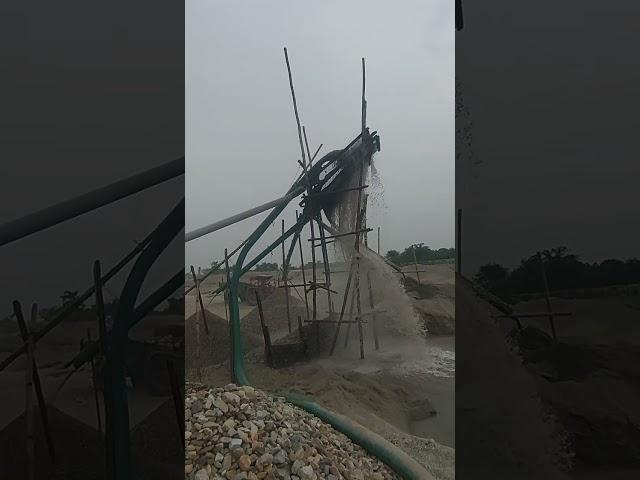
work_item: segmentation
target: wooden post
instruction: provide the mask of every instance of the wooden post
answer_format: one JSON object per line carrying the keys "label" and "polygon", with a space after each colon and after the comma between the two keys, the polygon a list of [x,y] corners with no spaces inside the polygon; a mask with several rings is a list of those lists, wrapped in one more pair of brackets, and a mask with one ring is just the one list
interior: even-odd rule
{"label": "wooden post", "polygon": [[[377,318],[374,312],[372,315],[372,328],[374,339],[375,350],[379,350],[379,342],[377,326]],[[369,298],[369,306],[373,311],[374,306],[374,302],[370,272],[368,270],[367,275],[368,288]]]}
{"label": "wooden post", "polygon": [[379,256],[381,254],[380,243],[380,226],[378,226],[377,229],[377,252]]}
{"label": "wooden post", "polygon": [[298,315],[298,325],[299,337],[301,341],[304,341],[302,327],[302,320],[300,315]]}
{"label": "wooden post", "polygon": [[[292,329],[290,313],[289,293],[287,269],[288,269],[286,260],[285,247],[285,243],[283,239],[282,244],[282,260],[283,276],[285,296],[286,308],[287,321],[288,327],[288,332],[291,333]],[[284,236],[285,230],[285,222],[283,218],[281,222],[282,231],[282,235]]]}
{"label": "wooden post", "polygon": [[[102,427],[100,407],[99,397],[97,388],[96,383],[96,371],[94,359],[95,358],[91,357],[90,362],[91,371],[92,377],[92,387],[94,395],[94,400],[96,408],[96,412],[98,431],[102,436]],[[90,346],[92,342],[91,333],[91,329],[87,327],[87,341]]]}
{"label": "wooden post", "polygon": [[204,307],[200,289],[199,284],[198,278],[196,275],[195,270],[193,265],[191,265],[191,271],[194,283],[196,287],[197,299],[200,305],[200,309],[201,311],[203,324],[205,328],[205,333],[209,336],[209,330],[207,321],[206,316],[206,311]]}
{"label": "wooden post", "polygon": [[264,338],[265,346],[265,357],[267,364],[272,365],[272,359],[271,344],[270,335],[264,317],[260,295],[256,289],[255,293],[258,311]]}
{"label": "wooden post", "polygon": [[46,404],[41,384],[34,352],[35,348],[34,342],[26,323],[22,311],[20,303],[14,300],[13,304],[14,312],[20,331],[23,342],[29,347],[30,342],[32,345],[32,354],[31,359],[26,359],[31,371],[31,376],[37,399],[44,432],[48,447],[51,461],[54,465],[56,462],[54,445],[52,440]]}
{"label": "wooden post", "polygon": [[[229,312],[229,335],[230,341],[229,350],[230,356],[229,360],[230,368],[230,376],[232,381],[235,381],[234,354],[233,328],[232,323],[232,318]],[[224,258],[225,266],[226,278],[227,286],[230,284],[230,274],[228,249],[225,248],[225,260]],[[227,292],[229,291],[227,287]]]}
{"label": "wooden post", "polygon": [[541,254],[537,251],[537,256],[540,266],[542,279],[545,295],[547,309],[550,326],[554,342],[557,342],[557,338],[551,304],[550,298],[550,294],[546,272]]}
{"label": "wooden post", "polygon": [[412,248],[414,263],[415,271],[417,276],[417,280],[419,285],[421,284],[418,267],[416,255],[416,246],[414,245],[413,244]]}
{"label": "wooden post", "polygon": [[[308,321],[310,318],[309,312],[308,293],[306,286],[306,277],[305,272],[304,261],[302,247],[301,239],[301,235],[298,235],[298,241],[300,257],[301,264],[301,268],[303,283],[305,286],[303,289],[304,291],[304,296],[306,311],[306,320]],[[296,209],[296,223],[299,219],[298,212]]]}
{"label": "wooden post", "polygon": [[114,461],[112,445],[113,429],[113,409],[111,393],[111,377],[109,373],[108,343],[106,325],[106,318],[102,287],[101,265],[99,260],[94,261],[94,282],[95,302],[98,319],[100,350],[104,363],[102,367],[103,391],[103,398],[105,417],[105,455],[106,459],[105,463],[106,467],[107,479],[113,479],[114,471]]}
{"label": "wooden post", "polygon": [[183,449],[185,448],[185,428],[183,415],[184,409],[181,399],[185,397],[181,393],[176,373],[171,359],[167,359],[166,363],[174,405],[178,427],[179,435],[180,436]]}

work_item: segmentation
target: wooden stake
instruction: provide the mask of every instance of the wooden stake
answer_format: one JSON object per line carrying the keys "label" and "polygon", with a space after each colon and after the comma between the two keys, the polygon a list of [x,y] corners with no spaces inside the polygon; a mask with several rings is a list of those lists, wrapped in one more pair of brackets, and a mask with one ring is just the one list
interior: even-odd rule
{"label": "wooden stake", "polygon": [[267,364],[272,365],[272,360],[271,343],[269,331],[265,321],[262,306],[261,299],[259,294],[256,289],[255,294],[259,316],[263,333],[264,340],[265,344],[265,357]]}
{"label": "wooden stake", "polygon": [[[288,326],[288,332],[291,333],[292,329],[290,313],[289,292],[287,277],[288,277],[287,272],[288,268],[286,260],[285,251],[285,243],[283,239],[282,244],[282,258],[283,278],[285,295],[286,307],[287,322]],[[283,218],[281,222],[282,230],[282,234],[284,237],[285,229],[285,222]]]}
{"label": "wooden stake", "polygon": [[41,420],[49,451],[51,461],[54,465],[56,462],[54,445],[52,440],[46,404],[40,380],[35,355],[35,344],[27,326],[23,316],[20,303],[14,300],[13,305],[15,315],[20,331],[23,342],[29,347],[30,342],[32,346],[32,352],[31,359],[27,359],[27,363],[31,371],[31,377],[38,402]]}
{"label": "wooden stake", "polygon": [[[90,362],[91,371],[92,377],[92,387],[94,395],[94,400],[96,408],[96,412],[98,431],[102,436],[102,425],[101,418],[100,405],[98,391],[96,383],[96,370],[95,366],[94,357],[91,357]],[[87,327],[87,340],[90,346],[92,342],[91,333],[91,329]]]}
{"label": "wooden stake", "polygon": [[304,341],[302,327],[302,320],[300,315],[298,315],[298,325],[299,335],[300,341]]}
{"label": "wooden stake", "polygon": [[381,251],[380,246],[380,226],[378,226],[377,229],[377,252],[379,256]]}
{"label": "wooden stake", "polygon": [[554,317],[552,312],[552,308],[550,298],[550,294],[546,272],[543,260],[539,251],[536,253],[540,265],[541,273],[542,280],[544,289],[547,309],[550,326],[554,342],[557,342],[557,338],[554,321]]}
{"label": "wooden stake", "polygon": [[414,245],[413,244],[412,248],[414,263],[415,268],[415,272],[417,276],[417,280],[419,285],[421,284],[418,267],[416,256],[416,246]]}
{"label": "wooden stake", "polygon": [[205,328],[205,333],[209,336],[209,330],[207,321],[206,316],[206,311],[203,302],[200,288],[198,278],[196,275],[195,270],[193,265],[191,265],[191,271],[194,283],[196,286],[197,298],[200,305],[200,309],[201,311],[203,324]]}
{"label": "wooden stake", "polygon": [[167,359],[166,363],[174,405],[178,427],[179,435],[180,436],[183,449],[185,448],[185,425],[183,411],[184,413],[184,408],[182,404],[182,399],[185,396],[181,393],[176,373],[171,359]]}

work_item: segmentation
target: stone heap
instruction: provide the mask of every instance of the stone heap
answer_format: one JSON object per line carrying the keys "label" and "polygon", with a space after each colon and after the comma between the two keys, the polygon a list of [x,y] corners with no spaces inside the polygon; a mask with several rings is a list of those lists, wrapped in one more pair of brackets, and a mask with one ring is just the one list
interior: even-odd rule
{"label": "stone heap", "polygon": [[383,480],[400,478],[382,462],[369,454],[342,434],[312,415],[288,403],[281,397],[273,397],[249,386],[228,385],[223,388],[209,388],[199,385],[188,383],[185,402],[186,442],[185,478],[199,480],[217,479],[234,480],[274,480],[278,479],[295,480]]}

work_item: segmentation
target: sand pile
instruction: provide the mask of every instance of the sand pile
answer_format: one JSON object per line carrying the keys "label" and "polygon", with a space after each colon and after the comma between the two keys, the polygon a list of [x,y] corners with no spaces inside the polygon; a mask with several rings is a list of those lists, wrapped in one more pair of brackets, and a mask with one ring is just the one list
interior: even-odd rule
{"label": "sand pile", "polygon": [[[79,480],[101,480],[105,478],[105,455],[104,444],[99,432],[50,405],[47,412],[56,456],[56,466],[51,464],[39,413],[35,411],[35,436],[36,478]],[[26,423],[24,414],[18,417],[0,432],[0,470],[2,478],[11,479],[27,478],[26,435]]]}
{"label": "sand pile", "polygon": [[[207,335],[199,312],[186,319],[185,324],[185,368],[188,370],[229,361],[230,343],[229,325],[226,319],[222,318],[207,310],[206,315],[209,331],[209,335]],[[264,341],[261,332],[257,334],[243,329],[242,333],[245,353],[264,345]],[[243,327],[247,323],[243,320]],[[196,329],[199,328],[199,335]]]}
{"label": "sand pile", "polygon": [[[288,326],[285,291],[284,288],[278,288],[274,293],[261,300],[265,322],[269,329],[272,339],[277,336],[283,333],[288,333]],[[300,300],[293,289],[289,289],[289,309],[292,327],[292,331],[297,330],[297,319],[299,315],[304,321],[306,318],[306,309],[304,300]],[[241,319],[242,330],[243,335],[248,334],[259,335],[262,339],[262,332],[259,314],[257,307]],[[304,293],[299,288],[301,295]]]}
{"label": "sand pile", "polygon": [[518,354],[508,346],[505,336],[491,317],[490,307],[476,296],[466,281],[461,279],[457,281],[456,296],[456,316],[457,330],[463,334],[457,336],[457,348],[466,353],[456,358],[456,382],[457,455],[456,464],[458,471],[470,478],[481,478],[489,472],[504,471],[505,477],[490,476],[485,478],[564,478],[562,471],[568,461],[564,438],[558,427],[556,419],[543,409],[534,380],[525,369]]}
{"label": "sand pile", "polygon": [[315,417],[300,409],[286,403],[280,398],[273,398],[251,387],[228,385],[224,388],[209,389],[189,383],[185,402],[186,434],[187,442],[185,464],[185,478],[201,480],[224,478],[237,480],[280,479],[305,480],[328,479],[378,480],[399,478],[377,458],[370,457],[361,447],[354,444],[345,436]]}

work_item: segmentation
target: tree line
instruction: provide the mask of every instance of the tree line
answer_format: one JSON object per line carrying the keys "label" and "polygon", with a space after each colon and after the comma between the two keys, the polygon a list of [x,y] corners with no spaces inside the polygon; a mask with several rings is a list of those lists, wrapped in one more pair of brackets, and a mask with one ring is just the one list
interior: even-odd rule
{"label": "tree line", "polygon": [[[540,253],[551,291],[556,291],[591,288],[640,283],[640,260],[633,258],[625,260],[607,259],[600,262],[589,263],[581,261],[579,256],[570,252],[566,246],[541,251]],[[474,280],[490,291],[506,300],[512,300],[520,294],[540,292],[544,289],[542,275],[541,262],[535,254],[521,260],[519,265],[513,269],[509,269],[497,263],[489,263],[479,268]]]}
{"label": "tree line", "polygon": [[455,258],[455,248],[446,248],[432,249],[423,243],[407,246],[401,253],[396,250],[389,250],[385,255],[386,258],[393,263],[400,266],[406,265],[414,263],[414,252],[416,263],[427,262],[437,260],[445,260]]}

